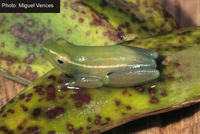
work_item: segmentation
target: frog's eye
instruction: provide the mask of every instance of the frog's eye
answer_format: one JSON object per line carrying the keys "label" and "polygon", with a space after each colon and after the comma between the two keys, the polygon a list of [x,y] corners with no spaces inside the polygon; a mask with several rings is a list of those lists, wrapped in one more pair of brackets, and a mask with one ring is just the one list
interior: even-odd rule
{"label": "frog's eye", "polygon": [[67,61],[66,57],[65,59],[66,55],[65,57],[61,56],[60,56],[56,58],[58,64],[65,64]]}
{"label": "frog's eye", "polygon": [[59,59],[57,59],[57,61],[59,64],[63,64],[65,62],[63,60]]}

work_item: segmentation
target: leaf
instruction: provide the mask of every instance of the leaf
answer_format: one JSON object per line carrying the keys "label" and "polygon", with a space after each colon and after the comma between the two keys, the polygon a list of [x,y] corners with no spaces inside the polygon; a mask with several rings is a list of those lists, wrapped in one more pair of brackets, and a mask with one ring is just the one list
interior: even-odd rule
{"label": "leaf", "polygon": [[162,55],[168,55],[176,52],[187,48],[192,46],[194,44],[199,44],[200,42],[200,27],[189,27],[187,28],[183,28],[178,30],[174,30],[173,32],[163,35],[153,36],[155,37],[150,38],[142,39],[135,41],[132,42],[132,41],[125,45],[131,46],[143,48],[147,48],[157,52],[162,53]]}
{"label": "leaf", "polygon": [[170,29],[173,30],[173,27],[176,27],[176,23],[172,18],[170,14],[165,11],[159,3],[155,0],[105,0],[108,2],[114,5],[117,5],[122,10],[126,12],[129,12],[135,15],[135,18],[140,20],[142,24],[146,27],[147,31],[169,31]]}
{"label": "leaf", "polygon": [[[158,6],[161,11],[151,9],[153,8],[149,6],[148,7],[144,6],[139,6],[138,9],[137,13],[135,12],[129,12],[123,11],[118,7],[121,7],[113,2],[112,3],[112,4],[107,3],[105,0],[83,0],[83,2],[94,10],[99,13],[99,15],[106,19],[117,31],[119,36],[124,40],[126,41],[130,40],[134,40],[142,38],[146,38],[150,36],[158,35],[161,33],[165,33],[173,30],[177,28],[177,26],[175,20],[170,16],[167,13],[160,5],[153,0],[141,1],[148,5],[154,6]],[[143,14],[144,18],[146,18],[145,22],[135,15],[139,14],[138,13]],[[143,13],[143,10],[152,11],[153,13],[151,14],[147,13]],[[155,18],[156,23],[158,20],[158,24],[154,24],[150,18]],[[164,23],[162,27],[160,27],[160,23]],[[157,14],[156,18],[155,14]],[[136,0],[131,0],[134,1]]]}
{"label": "leaf", "polygon": [[117,35],[117,33],[107,21],[100,18],[96,13],[79,1],[75,0],[66,1],[62,0],[61,3],[61,14],[18,14],[1,14],[0,18],[1,22],[0,33],[1,36],[0,41],[0,67],[8,74],[0,73],[6,76],[9,76],[9,74],[31,81],[33,81],[40,76],[49,71],[52,67],[50,63],[46,62],[45,58],[41,55],[40,50],[43,44],[51,42],[59,38],[63,38],[75,44],[82,45],[104,45],[105,43],[110,45],[115,44],[121,42],[120,38]]}
{"label": "leaf", "polygon": [[[54,69],[37,80],[13,99],[7,105],[3,107],[0,113],[0,134],[15,133],[47,133],[70,134],[74,133],[95,134],[105,131],[114,127],[135,119],[154,114],[171,110],[192,104],[199,101],[200,94],[200,90],[198,90],[200,86],[199,79],[200,81],[200,60],[199,62],[200,54],[200,46],[194,43],[191,48],[188,48],[181,51],[177,50],[171,53],[165,54],[166,57],[160,62],[159,67],[161,71],[160,79],[141,87],[131,88],[108,88],[106,87],[98,89],[70,89],[63,85],[63,81],[64,75]],[[161,50],[160,55],[163,54]]]}
{"label": "leaf", "polygon": [[[37,14],[32,13],[26,14],[18,14],[20,13],[12,14],[0,14],[0,21],[1,19],[0,28],[0,36],[1,34],[0,43],[0,74],[24,84],[28,84],[35,80],[53,68],[52,67],[51,64],[41,55],[40,51],[42,44],[49,43],[58,39],[59,38],[63,38],[68,41],[74,44],[79,45],[87,45],[91,46],[104,45],[112,45],[117,44],[122,42],[122,35],[122,31],[127,30],[128,34],[123,35],[126,36],[126,40],[148,37],[157,34],[161,32],[167,32],[177,27],[170,22],[166,22],[172,27],[160,31],[159,29],[147,32],[146,30],[151,25],[151,21],[148,22],[149,26],[145,24],[145,29],[143,26],[137,19],[131,20],[130,16],[125,13],[120,11],[116,8],[114,8],[110,5],[106,7],[102,15],[102,10],[95,11],[88,5],[84,3],[79,0],[71,0],[67,1],[61,0],[61,12],[58,14],[49,13],[47,14]],[[103,8],[99,5],[95,3],[98,10],[99,9]],[[122,28],[124,24],[125,25],[131,28]],[[171,17],[170,20],[174,21]],[[164,15],[159,17],[165,17]],[[130,35],[129,34],[130,31],[132,31]]]}

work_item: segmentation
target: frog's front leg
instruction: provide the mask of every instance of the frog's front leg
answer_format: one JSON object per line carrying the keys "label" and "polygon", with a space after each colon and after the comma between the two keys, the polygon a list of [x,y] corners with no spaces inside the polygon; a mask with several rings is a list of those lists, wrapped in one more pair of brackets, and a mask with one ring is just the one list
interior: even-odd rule
{"label": "frog's front leg", "polygon": [[86,74],[82,75],[78,75],[74,76],[74,78],[64,84],[67,86],[73,87],[77,87],[92,88],[98,88],[103,86],[103,84],[101,80],[97,77]]}
{"label": "frog's front leg", "polygon": [[153,80],[159,77],[159,75],[160,75],[158,70],[154,68],[150,67],[141,67],[139,68],[126,68],[118,70],[113,71],[108,73],[105,78],[104,80],[104,84],[105,86],[114,87],[130,87],[137,86],[143,84],[144,84]]}

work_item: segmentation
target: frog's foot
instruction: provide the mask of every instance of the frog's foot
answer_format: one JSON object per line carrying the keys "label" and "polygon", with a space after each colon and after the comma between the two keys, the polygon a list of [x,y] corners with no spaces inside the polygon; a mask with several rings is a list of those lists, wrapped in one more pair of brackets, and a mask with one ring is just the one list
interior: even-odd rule
{"label": "frog's foot", "polygon": [[137,68],[133,69],[129,68],[122,70],[119,71],[119,70],[111,72],[109,72],[106,76],[105,80],[104,81],[104,85],[111,87],[130,87],[137,86],[143,84],[144,84],[153,80],[159,77],[160,74],[158,70],[154,68],[150,67],[139,67],[141,68]]}
{"label": "frog's foot", "polygon": [[64,84],[67,86],[72,87],[76,87],[91,88],[98,88],[103,86],[103,84],[101,80],[99,78],[91,76],[84,76],[78,75],[77,77],[76,75],[74,79],[71,79],[71,81],[69,81],[66,83]]}

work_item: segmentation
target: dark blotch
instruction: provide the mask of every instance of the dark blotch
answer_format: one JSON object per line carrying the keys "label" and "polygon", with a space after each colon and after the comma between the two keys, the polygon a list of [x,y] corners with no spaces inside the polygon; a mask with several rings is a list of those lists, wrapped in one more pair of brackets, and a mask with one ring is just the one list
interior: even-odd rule
{"label": "dark blotch", "polygon": [[88,103],[89,103],[91,99],[89,95],[85,94],[81,94],[77,93],[78,94],[73,94],[72,93],[71,98],[77,101],[78,100]]}
{"label": "dark blotch", "polygon": [[75,20],[73,19],[76,19],[76,16],[74,15],[70,16],[71,18],[71,19]]}
{"label": "dark blotch", "polygon": [[52,119],[53,119],[63,114],[64,114],[65,111],[63,107],[57,107],[52,109],[51,109],[46,112],[46,114],[47,118]]}
{"label": "dark blotch", "polygon": [[0,59],[3,60],[8,61],[5,63],[9,66],[13,64],[17,61],[18,61],[18,58],[15,56],[8,55],[6,56],[3,55],[3,52],[1,52],[0,55]]}
{"label": "dark blotch", "polygon": [[104,36],[108,36],[109,39],[113,41],[118,41],[122,40],[118,37],[119,36],[111,31],[108,31],[103,33]]}
{"label": "dark blotch", "polygon": [[84,21],[84,19],[83,18],[79,18],[79,23],[83,23]]}
{"label": "dark blotch", "polygon": [[67,31],[67,34],[71,34],[72,32],[71,28],[70,30],[69,28]]}
{"label": "dark blotch", "polygon": [[156,104],[160,101],[155,97],[151,97],[153,98],[149,101],[153,104]]}
{"label": "dark blotch", "polygon": [[23,104],[20,105],[20,106],[23,110],[24,112],[28,111],[28,108]]}
{"label": "dark blotch", "polygon": [[120,105],[120,101],[116,100],[115,103],[116,106],[119,106]]}
{"label": "dark blotch", "polygon": [[14,25],[13,25],[10,30],[11,33],[16,37],[22,40],[23,42],[28,43],[32,43],[36,41],[42,41],[43,39],[44,33],[45,35],[45,30],[37,31],[39,32],[34,32],[26,30],[22,24],[18,23]]}
{"label": "dark blotch", "polygon": [[179,63],[175,63],[175,66],[178,67],[182,64]]}
{"label": "dark blotch", "polygon": [[127,111],[128,110],[131,110],[132,109],[131,106],[127,105],[129,106],[126,106]]}
{"label": "dark blotch", "polygon": [[89,103],[91,99],[89,95],[85,94],[84,93],[81,97],[82,101],[88,103]]}
{"label": "dark blotch", "polygon": [[106,117],[106,121],[110,122],[108,121],[112,120],[108,117]]}
{"label": "dark blotch", "polygon": [[54,100],[56,96],[55,91],[55,89],[53,85],[50,85],[46,88],[47,92],[47,100]]}
{"label": "dark blotch", "polygon": [[27,128],[27,132],[30,133],[38,134],[39,132],[39,128],[36,126],[32,126]]}
{"label": "dark blotch", "polygon": [[7,114],[3,114],[2,117],[5,118],[7,117]]}
{"label": "dark blotch", "polygon": [[79,11],[79,7],[81,3],[82,2],[75,2],[71,4],[71,8],[75,11],[78,12]]}
{"label": "dark blotch", "polygon": [[83,103],[81,102],[76,102],[75,105],[77,107],[82,107]]}
{"label": "dark blotch", "polygon": [[92,120],[89,116],[88,118],[88,122],[91,122]]}
{"label": "dark blotch", "polygon": [[97,119],[101,119],[101,117],[98,113],[96,116]]}
{"label": "dark blotch", "polygon": [[92,19],[94,20],[89,24],[93,26],[98,26],[102,25],[102,21],[99,19],[95,18],[96,19]]}
{"label": "dark blotch", "polygon": [[98,119],[96,119],[95,122],[96,125],[99,125],[100,124],[100,120]]}
{"label": "dark blotch", "polygon": [[12,109],[8,109],[7,112],[14,114],[15,111]]}
{"label": "dark blotch", "polygon": [[12,104],[14,102],[14,98],[10,100],[9,103]]}
{"label": "dark blotch", "polygon": [[32,53],[28,55],[24,60],[25,63],[29,64],[33,63],[32,62],[36,57],[34,53]]}
{"label": "dark blotch", "polygon": [[42,85],[39,85],[32,87],[37,90],[40,89],[44,88],[44,86]]}
{"label": "dark blotch", "polygon": [[167,77],[171,80],[175,79],[173,78],[175,77],[171,74],[168,74]]}
{"label": "dark blotch", "polygon": [[37,86],[34,86],[35,92],[39,94],[40,95],[44,95],[46,93],[41,89],[45,88],[41,85]]}
{"label": "dark blotch", "polygon": [[86,129],[90,130],[92,127],[91,126],[87,126]]}
{"label": "dark blotch", "polygon": [[55,134],[55,131],[51,130],[52,131],[48,131],[48,134]]}
{"label": "dark blotch", "polygon": [[136,87],[136,90],[139,92],[143,92],[144,90],[144,88],[140,87]]}
{"label": "dark blotch", "polygon": [[51,75],[47,78],[54,81],[56,80],[56,76],[52,75]]}
{"label": "dark blotch", "polygon": [[160,93],[162,96],[166,96],[167,94],[165,89],[162,89],[160,92]]}
{"label": "dark blotch", "polygon": [[20,95],[19,96],[20,101],[21,100],[25,98],[25,96],[26,95],[22,94]]}
{"label": "dark blotch", "polygon": [[69,131],[73,131],[73,125],[71,124],[67,124],[67,128]]}
{"label": "dark blotch", "polygon": [[20,125],[18,126],[17,127],[18,130],[22,130],[24,128]]}
{"label": "dark blotch", "polygon": [[25,72],[21,73],[17,72],[16,74],[21,77],[22,77],[31,81],[33,81],[38,77],[38,73],[37,72],[33,72],[32,69],[32,67],[31,66],[27,66]]}
{"label": "dark blotch", "polygon": [[26,96],[26,98],[30,98],[34,95],[31,93],[30,93]]}
{"label": "dark blotch", "polygon": [[94,131],[92,131],[91,134],[100,134],[100,131],[98,130]]}
{"label": "dark blotch", "polygon": [[72,94],[70,97],[75,100],[80,100],[81,96],[81,94]]}
{"label": "dark blotch", "polygon": [[121,113],[123,116],[127,114],[124,112]]}
{"label": "dark blotch", "polygon": [[122,92],[122,95],[124,95],[128,94],[127,88],[126,90],[125,88]]}
{"label": "dark blotch", "polygon": [[96,116],[96,120],[93,122],[97,125],[99,125],[101,122],[101,117],[98,113]]}
{"label": "dark blotch", "polygon": [[39,116],[41,112],[41,108],[37,108],[33,110],[33,115],[34,117],[38,117]]}
{"label": "dark blotch", "polygon": [[6,134],[14,134],[14,132],[10,130],[5,126],[0,126],[0,133],[1,131],[4,132]]}
{"label": "dark blotch", "polygon": [[149,88],[148,91],[149,92],[151,96],[155,96],[156,91],[157,90],[153,88]]}

